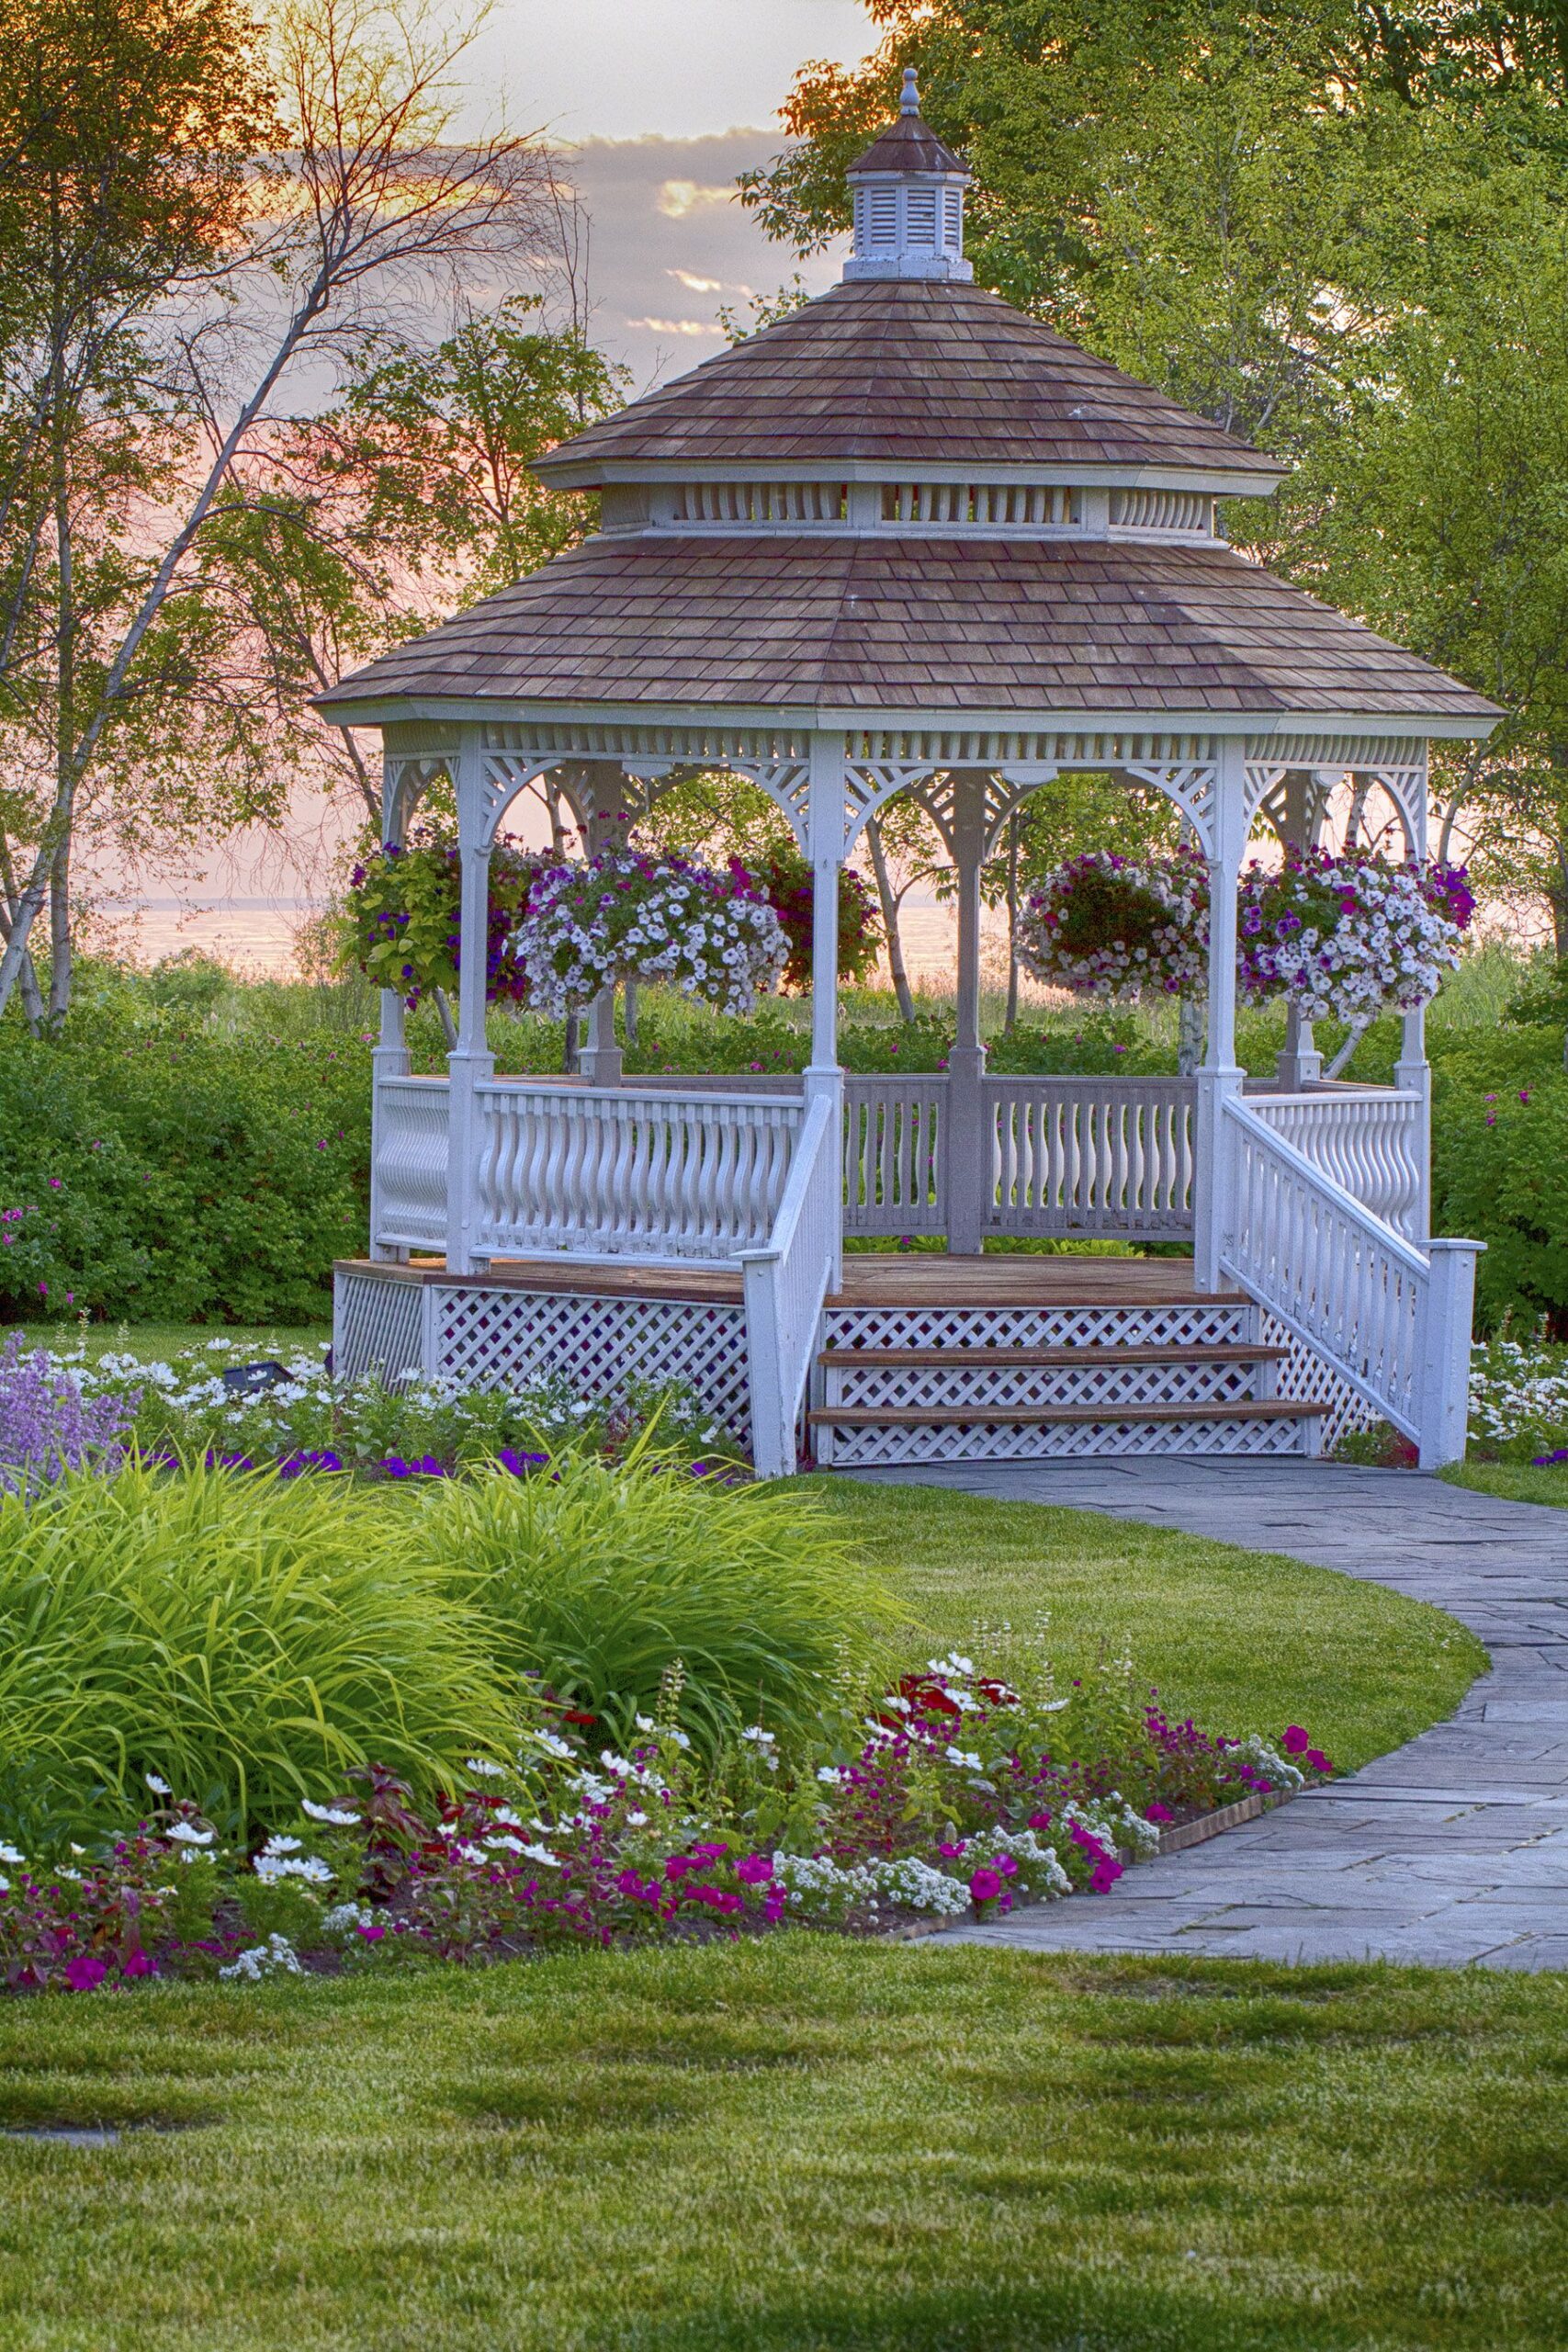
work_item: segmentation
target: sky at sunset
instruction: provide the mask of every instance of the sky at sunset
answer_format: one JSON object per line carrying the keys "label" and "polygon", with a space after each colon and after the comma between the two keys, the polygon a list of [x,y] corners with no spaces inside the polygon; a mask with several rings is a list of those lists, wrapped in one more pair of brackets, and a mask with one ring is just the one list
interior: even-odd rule
{"label": "sky at sunset", "polygon": [[[736,174],[776,153],[781,138],[775,113],[800,64],[810,58],[858,59],[874,43],[875,30],[860,0],[500,0],[473,55],[471,119],[478,125],[500,97],[512,124],[541,130],[566,153],[590,221],[589,282],[593,340],[631,368],[635,390],[682,372],[722,346],[721,306],[745,311],[751,294],[774,291],[799,266],[814,292],[838,277],[838,254],[801,264],[768,242],[732,199]],[[343,833],[316,798],[299,797],[289,841],[242,835],[206,862],[101,902],[122,944],[149,958],[188,945],[259,967],[287,967],[296,927],[334,887]]]}

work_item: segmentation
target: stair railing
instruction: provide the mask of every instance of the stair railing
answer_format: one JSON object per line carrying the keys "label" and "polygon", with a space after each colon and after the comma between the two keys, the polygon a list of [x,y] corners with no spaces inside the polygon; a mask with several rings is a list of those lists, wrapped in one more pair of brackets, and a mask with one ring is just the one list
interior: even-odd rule
{"label": "stair railing", "polygon": [[810,1102],[767,1245],[738,1252],[742,1269],[750,1368],[753,1464],[760,1477],[787,1475],[797,1467],[799,1419],[818,1341],[823,1303],[837,1267],[841,1199],[841,1113],[836,1097],[827,1093]]}
{"label": "stair railing", "polygon": [[1417,1446],[1423,1469],[1462,1459],[1465,1444],[1474,1268],[1482,1245],[1469,1240],[1434,1240],[1417,1248],[1284,1138],[1238,1095],[1224,1097],[1216,1127],[1219,1163],[1213,1173],[1221,1227],[1220,1268],[1332,1365],[1341,1377]]}

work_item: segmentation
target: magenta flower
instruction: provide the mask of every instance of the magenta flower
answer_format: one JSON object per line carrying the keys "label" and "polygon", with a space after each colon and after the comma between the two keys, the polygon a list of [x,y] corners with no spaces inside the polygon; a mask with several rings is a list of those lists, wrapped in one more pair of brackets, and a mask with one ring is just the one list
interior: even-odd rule
{"label": "magenta flower", "polygon": [[63,1972],[64,1979],[70,1989],[75,1992],[83,1992],[94,1989],[102,1982],[107,1973],[106,1962],[95,1956],[82,1953],[68,1962]]}
{"label": "magenta flower", "polygon": [[1157,1824],[1168,1824],[1174,1821],[1175,1815],[1169,1808],[1156,1801],[1145,1806],[1145,1815],[1147,1819]]}
{"label": "magenta flower", "polygon": [[1310,1770],[1327,1776],[1332,1769],[1328,1758],[1320,1749],[1311,1748],[1305,1752],[1303,1760]]}
{"label": "magenta flower", "polygon": [[969,1880],[969,1890],[972,1899],[976,1905],[994,1900],[1003,1893],[1003,1880],[996,1870],[982,1867],[974,1872]]}
{"label": "magenta flower", "polygon": [[772,1880],[773,1869],[771,1858],[761,1854],[755,1854],[742,1858],[735,1864],[736,1873],[741,1883],[751,1887]]}
{"label": "magenta flower", "polygon": [[691,1856],[682,1855],[673,1855],[667,1858],[664,1867],[664,1876],[667,1881],[676,1882],[687,1875],[697,1867]]}
{"label": "magenta flower", "polygon": [[1281,1744],[1284,1753],[1292,1757],[1303,1754],[1310,1746],[1310,1737],[1305,1729],[1298,1725],[1290,1725],[1285,1731]]}

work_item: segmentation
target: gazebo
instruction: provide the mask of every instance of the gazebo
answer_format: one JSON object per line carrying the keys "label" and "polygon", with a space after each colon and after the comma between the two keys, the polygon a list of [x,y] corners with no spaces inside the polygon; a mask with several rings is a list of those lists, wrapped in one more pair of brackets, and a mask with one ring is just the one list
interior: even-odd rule
{"label": "gazebo", "polygon": [[[387,840],[400,842],[422,791],[444,773],[458,805],[463,942],[485,939],[490,846],[514,796],[553,775],[590,840],[675,774],[724,768],[753,780],[783,809],[815,872],[811,1060],[802,1080],[625,1080],[609,1003],[600,1001],[576,1079],[498,1076],[485,1041],[484,955],[461,955],[457,1037],[445,1078],[411,1076],[399,997],[381,998],[368,1257],[336,1269],[339,1367],[519,1385],[555,1372],[604,1396],[633,1379],[683,1381],[773,1475],[801,1460],[875,1463],[1149,1452],[1312,1453],[1342,1429],[1386,1418],[1435,1465],[1462,1454],[1474,1244],[1430,1238],[1427,1075],[1421,1013],[1408,1014],[1393,1088],[1327,1083],[1300,1023],[1270,1081],[1244,1080],[1235,1050],[1237,880],[1256,826],[1308,842],[1348,778],[1383,788],[1412,855],[1426,852],[1427,743],[1487,734],[1500,714],[1472,691],[1233,551],[1223,534],[1223,500],[1271,493],[1285,469],[975,287],[962,247],[966,167],[923,124],[909,74],[900,116],[853,167],[854,248],[834,289],[554,450],[539,468],[553,486],[600,492],[600,528],[579,548],[344,680],[317,705],[332,723],[381,730]],[[979,1030],[980,869],[1010,810],[1041,785],[1072,770],[1105,773],[1168,795],[1209,864],[1213,911],[1206,1052],[1193,1080],[991,1076]],[[845,1078],[837,1057],[837,872],[874,812],[908,792],[921,795],[951,853],[958,888],[957,1033],[944,1077]],[[983,1254],[987,1238],[1033,1235],[1190,1241],[1186,1259]],[[944,1254],[842,1254],[849,1235],[938,1237]]]}

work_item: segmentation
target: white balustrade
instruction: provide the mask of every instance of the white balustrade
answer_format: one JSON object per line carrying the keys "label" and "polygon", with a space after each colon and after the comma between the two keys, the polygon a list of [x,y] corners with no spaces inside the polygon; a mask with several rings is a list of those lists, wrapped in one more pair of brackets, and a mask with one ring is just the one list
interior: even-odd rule
{"label": "white balustrade", "polygon": [[447,1213],[448,1091],[446,1079],[405,1076],[379,1080],[374,1102],[372,1245],[384,1250],[426,1249],[439,1251],[445,1248]]}
{"label": "white balustrade", "polygon": [[856,1076],[844,1079],[843,1232],[860,1235],[943,1235],[947,1227],[946,1169],[942,1133],[949,1084],[944,1075]]}
{"label": "white balustrade", "polygon": [[832,1099],[825,1095],[811,1102],[773,1227],[765,1247],[741,1251],[751,1392],[752,1457],[759,1476],[785,1476],[796,1467],[799,1416],[818,1347],[823,1303],[837,1259],[841,1206],[840,1113]]}
{"label": "white balustrade", "polygon": [[681,1261],[732,1259],[740,1250],[765,1242],[773,1228],[804,1113],[799,1100],[496,1080],[480,1083],[478,1248],[488,1256],[562,1250]]}
{"label": "white balustrade", "polygon": [[982,1204],[985,1229],[1007,1235],[1093,1233],[1180,1237],[1192,1232],[1194,1084],[1180,1078],[1015,1077],[987,1077],[981,1097],[996,1169],[990,1198]]}
{"label": "white balustrade", "polygon": [[1480,1245],[1450,1240],[1419,1250],[1278,1133],[1255,1102],[1232,1095],[1222,1103],[1213,1180],[1221,1210],[1221,1269],[1329,1361],[1344,1379],[1418,1445],[1423,1468],[1462,1457],[1474,1261]]}
{"label": "white balustrade", "polygon": [[1337,1091],[1286,1095],[1247,1094],[1247,1107],[1318,1169],[1407,1239],[1423,1239],[1417,1229],[1423,1192],[1422,1159],[1426,1147],[1423,1097],[1396,1090]]}

